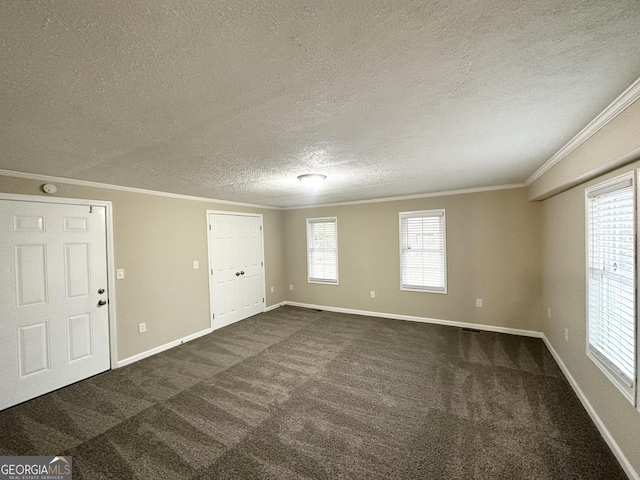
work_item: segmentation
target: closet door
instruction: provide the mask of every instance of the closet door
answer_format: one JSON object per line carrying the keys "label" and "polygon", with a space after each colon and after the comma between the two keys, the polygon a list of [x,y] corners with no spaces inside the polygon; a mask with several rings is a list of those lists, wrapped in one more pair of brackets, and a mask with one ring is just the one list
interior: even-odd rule
{"label": "closet door", "polygon": [[264,311],[265,302],[264,293],[264,274],[262,216],[235,214],[209,213],[209,244],[212,327],[216,329]]}

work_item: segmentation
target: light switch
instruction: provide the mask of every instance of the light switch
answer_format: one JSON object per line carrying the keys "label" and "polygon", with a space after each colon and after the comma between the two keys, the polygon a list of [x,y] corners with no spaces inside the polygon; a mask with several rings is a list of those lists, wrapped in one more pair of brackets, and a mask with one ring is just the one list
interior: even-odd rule
{"label": "light switch", "polygon": [[117,269],[116,272],[116,279],[124,279],[125,277],[125,273],[124,269]]}
{"label": "light switch", "polygon": [[199,267],[199,262],[196,260],[194,260],[193,263],[193,267],[194,269],[198,269]]}

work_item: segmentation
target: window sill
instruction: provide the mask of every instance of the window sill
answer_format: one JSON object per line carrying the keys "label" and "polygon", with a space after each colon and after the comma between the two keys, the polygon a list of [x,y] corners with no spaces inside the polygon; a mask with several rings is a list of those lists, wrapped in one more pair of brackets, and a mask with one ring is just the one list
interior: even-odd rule
{"label": "window sill", "polygon": [[326,281],[312,280],[308,280],[308,283],[311,284],[331,285],[339,285],[339,282],[337,281]]}
{"label": "window sill", "polygon": [[418,288],[403,287],[401,286],[400,290],[403,291],[407,291],[425,293],[443,294],[447,294],[447,289],[442,290]]}
{"label": "window sill", "polygon": [[587,355],[602,372],[634,407],[635,405],[635,385],[629,386],[622,380],[608,367],[606,363],[599,358],[599,355],[593,352],[587,346]]}

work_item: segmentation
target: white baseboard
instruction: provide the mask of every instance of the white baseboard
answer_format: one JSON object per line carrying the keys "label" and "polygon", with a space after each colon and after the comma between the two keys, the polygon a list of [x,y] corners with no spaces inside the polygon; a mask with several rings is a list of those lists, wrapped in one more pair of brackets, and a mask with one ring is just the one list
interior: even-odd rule
{"label": "white baseboard", "polygon": [[205,335],[214,331],[210,328],[203,330],[195,333],[154,348],[127,358],[117,362],[117,368],[125,366],[161,352],[195,339]]}
{"label": "white baseboard", "polygon": [[[182,344],[212,332],[218,329],[222,328],[237,322],[231,322],[221,325],[217,325],[216,328],[209,328],[184,337],[146,351],[132,356],[117,362],[116,364],[116,368],[122,367],[156,354]],[[285,305],[286,302],[282,302],[270,306],[265,309],[265,313],[271,311]]]}
{"label": "white baseboard", "polygon": [[337,307],[315,305],[303,303],[286,301],[285,305],[342,313],[368,316],[372,317],[385,318],[450,326],[465,328],[469,328],[486,331],[511,334],[530,337],[542,338],[543,334],[537,331],[528,330],[464,322],[423,317],[396,314],[361,310]]}
{"label": "white baseboard", "polygon": [[626,473],[629,478],[633,480],[640,480],[640,477],[626,457],[615,440],[602,421],[589,401],[552,345],[543,333],[541,337],[573,389],[583,405],[602,436]]}
{"label": "white baseboard", "polygon": [[285,302],[280,302],[282,303],[277,303],[265,308],[265,313],[276,309],[281,307],[285,305],[287,303]]}

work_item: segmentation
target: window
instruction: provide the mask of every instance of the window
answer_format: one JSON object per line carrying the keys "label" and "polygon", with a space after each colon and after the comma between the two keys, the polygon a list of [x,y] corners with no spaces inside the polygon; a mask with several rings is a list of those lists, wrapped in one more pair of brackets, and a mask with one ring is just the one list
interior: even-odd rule
{"label": "window", "polygon": [[400,212],[400,227],[401,289],[437,293],[447,293],[445,210],[431,210],[430,211]]}
{"label": "window", "polygon": [[337,243],[337,217],[330,218],[319,218],[307,219],[307,244],[308,266],[308,282],[313,283],[338,284],[338,266]]}
{"label": "window", "polygon": [[636,346],[635,249],[635,196],[632,176],[624,176],[591,188],[586,191],[587,213],[587,256],[588,354],[630,400],[634,401],[636,372],[635,367]]}

